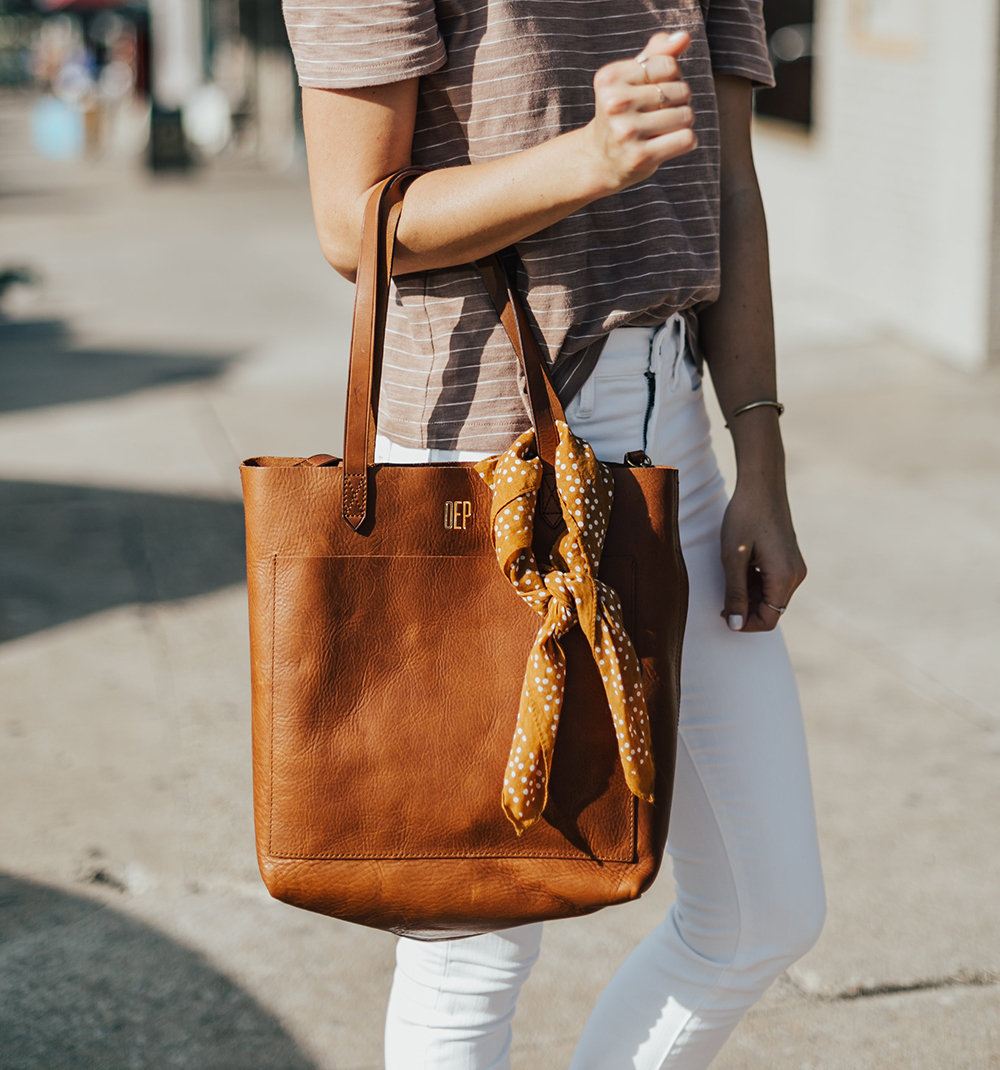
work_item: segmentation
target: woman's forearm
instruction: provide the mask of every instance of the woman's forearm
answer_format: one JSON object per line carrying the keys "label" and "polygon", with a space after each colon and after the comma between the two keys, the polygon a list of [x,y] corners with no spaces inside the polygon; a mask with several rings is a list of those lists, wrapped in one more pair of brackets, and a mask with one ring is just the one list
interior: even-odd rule
{"label": "woman's forearm", "polygon": [[761,479],[784,486],[784,458],[776,410],[770,406],[754,409],[730,420],[733,413],[742,406],[758,400],[776,399],[775,352],[766,224],[763,206],[753,166],[749,135],[750,87],[743,79],[717,78],[723,150],[720,232],[721,285],[719,299],[700,316],[700,340],[723,414],[729,422],[741,481]]}
{"label": "woman's forearm", "polygon": [[[432,270],[472,261],[552,225],[585,205],[647,178],[664,162],[696,147],[689,88],[681,79],[676,57],[691,43],[687,33],[656,34],[646,47],[644,66],[630,59],[607,65],[595,77],[595,118],[587,125],[526,150],[486,163],[443,168],[418,177],[409,188],[399,227],[395,274]],[[419,83],[413,80],[352,91],[304,90],[303,111],[314,209],[321,246],[332,266],[350,279],[356,269],[364,207],[371,189],[387,175],[409,165]]]}
{"label": "woman's forearm", "polygon": [[[492,162],[430,171],[416,179],[409,188],[397,236],[395,273],[435,269],[475,260],[554,223],[603,194],[582,129]],[[409,114],[413,110],[416,84],[399,83],[366,91],[335,94],[320,90],[304,90],[303,111],[308,141],[312,191],[320,243],[329,261],[342,273],[349,276],[356,266],[364,208],[371,185],[409,163]],[[365,152],[352,151],[342,144],[329,145],[328,133],[345,127],[370,128],[373,110],[380,139],[366,138]]]}
{"label": "woman's forearm", "polygon": [[474,261],[538,232],[613,191],[594,162],[586,128],[580,128],[521,152],[486,163],[432,171],[418,178],[409,189],[398,233],[396,272],[426,271]]}
{"label": "woman's forearm", "polygon": [[722,412],[729,423],[737,459],[739,478],[783,479],[784,465],[777,411],[772,407],[761,407],[729,419],[739,407],[758,400],[777,399],[774,340],[765,219],[759,193],[747,189],[723,204],[720,243],[722,266],[722,285],[719,299],[701,315],[700,338]]}

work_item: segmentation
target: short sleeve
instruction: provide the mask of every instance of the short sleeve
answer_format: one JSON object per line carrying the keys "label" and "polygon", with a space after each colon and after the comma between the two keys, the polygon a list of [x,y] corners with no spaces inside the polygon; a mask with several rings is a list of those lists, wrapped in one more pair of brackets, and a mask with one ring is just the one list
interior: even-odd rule
{"label": "short sleeve", "polygon": [[775,83],[767,42],[761,0],[709,0],[705,22],[713,72],[743,76],[751,80],[757,86],[773,87]]}
{"label": "short sleeve", "polygon": [[386,84],[430,73],[444,65],[448,56],[437,25],[434,0],[283,0],[283,11],[300,85],[315,88],[352,88]]}

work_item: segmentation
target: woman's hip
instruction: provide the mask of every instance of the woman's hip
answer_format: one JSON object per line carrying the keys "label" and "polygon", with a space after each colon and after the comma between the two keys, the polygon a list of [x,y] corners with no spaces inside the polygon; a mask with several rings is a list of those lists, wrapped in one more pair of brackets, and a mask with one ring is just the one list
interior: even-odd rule
{"label": "woman's hip", "polygon": [[688,345],[683,317],[675,316],[660,328],[623,328],[612,332],[591,377],[566,409],[567,420],[574,432],[589,442],[600,460],[620,463],[626,453],[643,449],[655,464],[678,468],[680,488],[679,517],[682,542],[686,547],[717,536],[726,502],[724,484],[713,452],[701,378]]}
{"label": "woman's hip", "polygon": [[[659,328],[622,328],[612,331],[593,373],[566,408],[567,421],[574,432],[589,442],[600,461],[621,463],[626,453],[644,449],[654,464],[678,468],[680,488],[679,519],[682,545],[686,547],[716,539],[726,503],[724,485],[711,447],[710,428],[701,381],[688,345],[683,317],[676,315]],[[406,464],[479,460],[487,455],[468,451],[416,449],[397,445],[379,435],[376,442],[376,462]]]}

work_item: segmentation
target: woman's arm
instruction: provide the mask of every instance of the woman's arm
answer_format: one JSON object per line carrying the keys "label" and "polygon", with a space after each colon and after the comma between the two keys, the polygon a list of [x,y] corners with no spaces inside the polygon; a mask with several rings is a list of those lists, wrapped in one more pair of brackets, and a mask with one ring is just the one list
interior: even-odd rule
{"label": "woman's arm", "polygon": [[[738,408],[753,401],[776,398],[775,359],[766,224],[752,156],[750,134],[752,85],[744,78],[720,75],[715,78],[719,112],[721,151],[721,289],[719,299],[700,316],[700,339],[723,413],[728,418]],[[734,630],[759,631],[774,629],[780,615],[769,606],[784,607],[807,573],[793,529],[785,484],[784,455],[776,409],[762,406],[739,416],[729,422],[737,459],[737,484],[723,523],[721,552],[726,578],[725,604],[722,614]]]}
{"label": "woman's arm", "polygon": [[[688,33],[656,34],[644,49],[645,69],[632,58],[607,65],[595,75],[595,115],[590,124],[531,148],[488,163],[435,170],[419,177],[408,190],[399,228],[395,270],[397,274],[435,269],[473,261],[535,233],[593,201],[646,179],[663,163],[696,147],[689,87],[681,80],[676,57],[690,45]],[[303,112],[314,212],[323,253],[339,273],[352,280],[356,271],[364,207],[370,190],[385,177],[409,164],[417,100],[417,78],[389,85],[353,90],[303,90]]]}

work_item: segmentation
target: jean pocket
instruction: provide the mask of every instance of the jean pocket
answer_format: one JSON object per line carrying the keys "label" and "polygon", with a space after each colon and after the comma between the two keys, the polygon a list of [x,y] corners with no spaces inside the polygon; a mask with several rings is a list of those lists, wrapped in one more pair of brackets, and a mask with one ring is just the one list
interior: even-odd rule
{"label": "jean pocket", "polygon": [[579,391],[566,408],[566,415],[568,420],[586,421],[592,418],[596,395],[595,381],[595,375],[591,374],[584,383]]}

